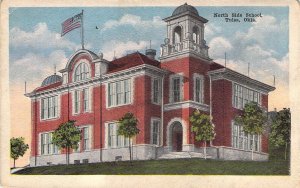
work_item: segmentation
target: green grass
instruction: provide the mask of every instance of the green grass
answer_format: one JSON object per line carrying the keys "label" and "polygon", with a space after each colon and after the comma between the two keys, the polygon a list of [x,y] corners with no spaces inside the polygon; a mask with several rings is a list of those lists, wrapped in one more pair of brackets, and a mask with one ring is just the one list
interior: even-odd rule
{"label": "green grass", "polygon": [[289,175],[289,161],[279,160],[273,160],[264,162],[252,161],[231,161],[215,160],[193,159],[175,159],[171,160],[160,160],[138,161],[133,161],[131,165],[128,161],[87,164],[73,165],[62,165],[42,167],[37,167],[27,168],[16,173],[16,174],[47,175],[90,175],[94,174],[115,175],[173,175],[177,174],[182,175]]}

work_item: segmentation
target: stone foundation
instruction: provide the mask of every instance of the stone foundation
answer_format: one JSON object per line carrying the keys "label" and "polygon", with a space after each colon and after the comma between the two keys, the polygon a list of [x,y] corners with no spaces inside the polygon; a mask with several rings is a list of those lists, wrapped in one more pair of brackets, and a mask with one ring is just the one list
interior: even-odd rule
{"label": "stone foundation", "polygon": [[[101,149],[102,155],[101,157],[100,150],[95,150],[77,153],[70,153],[70,164],[87,162],[90,163],[104,162],[113,161],[123,161],[130,160],[129,149],[127,148],[112,148],[108,149]],[[207,155],[211,156],[212,159],[233,160],[251,160],[251,151],[246,151],[228,147],[221,146],[223,147],[207,147]],[[139,145],[133,146],[133,160],[145,160],[156,159],[165,154],[171,152],[169,146],[163,147],[159,147],[152,145],[146,145]],[[56,154],[54,155],[42,155],[36,157],[36,165],[35,164],[35,157],[30,157],[30,166],[44,166],[49,165],[66,164],[66,154]],[[195,152],[204,153],[204,148],[195,148],[194,145],[183,145],[183,152]],[[265,153],[258,152],[254,152],[253,156],[255,161],[267,161],[269,155]]]}

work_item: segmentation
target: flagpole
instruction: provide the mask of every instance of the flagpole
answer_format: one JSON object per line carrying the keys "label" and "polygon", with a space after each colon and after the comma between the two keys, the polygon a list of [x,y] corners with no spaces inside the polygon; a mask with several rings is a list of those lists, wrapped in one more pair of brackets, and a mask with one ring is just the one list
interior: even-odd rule
{"label": "flagpole", "polygon": [[84,28],[83,15],[83,9],[82,11],[82,15],[81,20],[82,24],[81,29],[81,37],[82,49],[84,49],[84,30],[83,26]]}

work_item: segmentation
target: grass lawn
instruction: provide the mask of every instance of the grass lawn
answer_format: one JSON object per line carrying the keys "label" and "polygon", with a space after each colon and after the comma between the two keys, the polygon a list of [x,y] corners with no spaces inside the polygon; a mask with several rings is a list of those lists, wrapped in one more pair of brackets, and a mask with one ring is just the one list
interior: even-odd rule
{"label": "grass lawn", "polygon": [[47,175],[84,175],[93,174],[116,175],[177,175],[175,174],[184,175],[289,175],[289,161],[281,160],[272,160],[264,162],[250,161],[234,161],[212,160],[197,159],[193,158],[194,159],[183,159],[161,160],[137,161],[133,161],[132,165],[127,161],[86,164],[74,165],[63,165],[40,167],[27,168],[17,172],[16,174]]}

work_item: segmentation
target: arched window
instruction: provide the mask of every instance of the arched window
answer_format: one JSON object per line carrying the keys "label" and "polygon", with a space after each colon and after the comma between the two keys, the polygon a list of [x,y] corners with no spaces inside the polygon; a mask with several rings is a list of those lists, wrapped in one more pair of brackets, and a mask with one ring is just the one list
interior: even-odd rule
{"label": "arched window", "polygon": [[75,71],[75,77],[74,81],[78,81],[87,79],[88,77],[89,79],[89,69],[87,64],[85,63],[80,63],[77,67]]}
{"label": "arched window", "polygon": [[182,30],[180,26],[178,26],[174,29],[173,42],[174,44],[179,43],[181,43],[182,39]]}
{"label": "arched window", "polygon": [[193,33],[192,38],[193,36],[193,41],[198,44],[199,44],[200,40],[199,29],[197,26],[194,26],[193,29]]}

